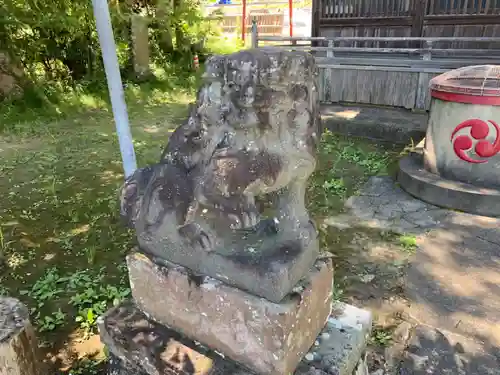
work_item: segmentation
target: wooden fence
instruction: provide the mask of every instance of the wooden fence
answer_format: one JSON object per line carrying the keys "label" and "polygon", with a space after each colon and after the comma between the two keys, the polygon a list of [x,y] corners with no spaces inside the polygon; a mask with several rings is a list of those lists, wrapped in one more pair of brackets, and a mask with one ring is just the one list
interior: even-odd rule
{"label": "wooden fence", "polygon": [[[428,85],[431,78],[446,71],[464,66],[488,64],[500,64],[500,48],[495,50],[480,47],[482,46],[500,45],[500,38],[459,38],[365,37],[314,37],[308,38],[260,37],[254,28],[252,37],[253,47],[262,46],[262,48],[279,48],[289,50],[307,50],[314,54],[320,70],[319,82],[320,100],[325,103],[360,103],[400,107],[411,109],[428,110],[430,103]],[[403,45],[411,43],[421,45],[417,48],[403,47],[371,47],[359,46],[364,43],[377,44],[389,43]],[[457,44],[472,44],[477,48],[451,48]],[[265,47],[265,42],[281,42],[280,46]],[[344,47],[346,43],[354,44],[354,47]],[[309,45],[297,45],[307,41]],[[282,45],[290,41],[293,45]]]}
{"label": "wooden fence", "polygon": [[[469,38],[486,37],[500,37],[500,0],[313,0],[313,21],[312,36],[331,37],[447,37]],[[461,48],[472,48],[472,42],[462,42]],[[456,44],[452,46],[458,48]]]}

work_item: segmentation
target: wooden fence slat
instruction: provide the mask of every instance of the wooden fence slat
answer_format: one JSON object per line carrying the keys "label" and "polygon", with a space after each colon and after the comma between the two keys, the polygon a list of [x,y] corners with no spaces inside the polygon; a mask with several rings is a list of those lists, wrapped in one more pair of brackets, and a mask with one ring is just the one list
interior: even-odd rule
{"label": "wooden fence slat", "polygon": [[485,3],[485,7],[484,12],[485,14],[489,14],[490,4],[490,0],[486,0]]}
{"label": "wooden fence slat", "polygon": [[324,85],[325,79],[325,70],[329,68],[321,68],[323,69],[319,69],[318,80],[319,99],[321,102],[325,102],[325,83]]}
{"label": "wooden fence slat", "polygon": [[[325,101],[330,103],[331,99],[331,86],[332,88],[331,79],[331,70],[327,70],[329,71],[325,71],[324,84]],[[333,46],[333,41],[329,41],[328,44],[329,49],[327,52],[327,58],[334,58],[334,53],[332,48]]]}
{"label": "wooden fence slat", "polygon": [[361,0],[354,0],[353,3],[354,8],[353,17],[359,17],[361,13]]}
{"label": "wooden fence slat", "polygon": [[425,14],[427,15],[434,14],[435,12],[435,0],[430,0],[428,6],[428,7]]}
{"label": "wooden fence slat", "polygon": [[[428,83],[429,79],[428,77],[428,73],[420,72],[418,78],[418,82],[417,86],[416,95],[415,107],[419,109],[425,109],[426,95],[428,88]],[[426,45],[428,49],[422,56],[423,61],[430,61],[432,57],[431,55],[432,43],[427,42]]]}

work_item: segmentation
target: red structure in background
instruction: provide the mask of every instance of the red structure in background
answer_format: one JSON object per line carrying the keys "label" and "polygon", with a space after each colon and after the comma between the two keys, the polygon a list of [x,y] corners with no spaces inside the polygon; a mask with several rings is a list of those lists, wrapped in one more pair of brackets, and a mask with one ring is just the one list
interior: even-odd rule
{"label": "red structure in background", "polygon": [[[247,0],[242,0],[242,8],[241,29],[241,35],[243,42],[245,42],[246,34],[246,30],[247,22],[246,24],[247,12]],[[289,10],[289,33],[290,37],[293,37],[293,0],[288,0]]]}
{"label": "red structure in background", "polygon": [[246,19],[247,15],[246,6],[246,0],[242,0],[242,12],[241,25],[242,31],[241,29],[242,34],[242,38],[243,42],[245,42],[246,30]]}

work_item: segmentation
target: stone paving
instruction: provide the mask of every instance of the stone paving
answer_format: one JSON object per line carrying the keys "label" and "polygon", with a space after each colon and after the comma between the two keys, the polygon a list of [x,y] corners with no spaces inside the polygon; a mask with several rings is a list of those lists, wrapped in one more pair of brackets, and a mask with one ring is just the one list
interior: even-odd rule
{"label": "stone paving", "polygon": [[[387,373],[404,374],[456,374],[479,375],[500,374],[500,219],[476,216],[439,208],[415,199],[400,189],[390,177],[372,177],[357,196],[350,197],[345,206],[350,210],[348,225],[364,226],[402,233],[414,233],[417,238],[418,249],[412,260],[405,279],[405,294],[409,301],[405,314],[407,331],[403,339],[395,340],[394,345],[386,350],[386,360],[393,363],[392,370]],[[385,374],[382,369],[376,375]]]}

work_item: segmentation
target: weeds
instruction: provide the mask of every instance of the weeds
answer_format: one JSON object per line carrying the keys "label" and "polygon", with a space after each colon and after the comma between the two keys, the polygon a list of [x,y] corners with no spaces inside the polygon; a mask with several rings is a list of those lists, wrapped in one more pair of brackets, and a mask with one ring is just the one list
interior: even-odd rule
{"label": "weeds", "polygon": [[333,301],[341,301],[345,298],[345,294],[344,290],[334,283],[333,282],[332,297]]}
{"label": "weeds", "polygon": [[392,341],[392,333],[387,329],[386,329],[379,327],[375,327],[372,332],[372,334],[369,341],[371,345],[376,345],[384,347],[388,346]]}
{"label": "weeds", "polygon": [[9,293],[9,289],[4,286],[0,284],[0,296],[8,296],[10,292]]}
{"label": "weeds", "polygon": [[63,283],[67,280],[64,278],[60,277],[57,268],[49,268],[46,272],[41,278],[36,281],[31,290],[21,290],[20,293],[22,295],[27,295],[36,301],[36,307],[32,309],[32,313],[33,312],[43,307],[47,301],[55,299],[64,292],[64,287]]}
{"label": "weeds", "polygon": [[104,284],[104,269],[100,269],[95,276],[92,271],[87,270],[78,272],[70,276],[61,277],[57,268],[49,268],[41,278],[36,281],[31,290],[21,290],[19,294],[30,296],[37,304],[30,310],[37,323],[39,332],[52,331],[66,323],[65,319],[67,314],[62,312],[60,308],[55,312],[41,316],[44,307],[47,302],[60,298],[64,294],[70,294],[69,305],[75,308],[76,312],[75,321],[84,332],[84,337],[88,337],[93,332],[96,325],[97,318],[107,310],[111,305],[117,305],[130,294],[129,288],[122,286],[118,287]]}
{"label": "weeds", "polygon": [[105,374],[105,360],[101,359],[100,360],[88,358],[84,358],[77,360],[69,371],[64,373],[64,375],[96,375]]}
{"label": "weeds", "polygon": [[102,285],[103,277],[102,273],[93,279],[89,274],[84,273],[80,273],[72,277],[69,282],[70,288],[76,289],[76,294],[71,297],[69,304],[75,308],[77,312],[75,321],[84,332],[84,337],[88,337],[93,332],[96,326],[97,318],[101,315],[112,305],[116,306],[125,298],[130,294],[130,289],[126,287],[117,287],[110,285]]}
{"label": "weeds", "polygon": [[325,190],[325,192],[330,193],[337,196],[342,198],[345,197],[345,196],[347,189],[344,182],[343,178],[338,179],[334,178],[324,182],[322,186]]}
{"label": "weeds", "polygon": [[37,322],[38,330],[39,332],[43,332],[52,331],[61,326],[65,324],[66,314],[61,311],[61,309],[58,310],[50,315],[45,316]]}
{"label": "weeds", "polygon": [[404,234],[406,235],[401,235],[399,238],[399,243],[402,248],[406,253],[413,254],[416,252],[418,246],[416,236],[412,235],[410,235]]}
{"label": "weeds", "polygon": [[341,210],[345,199],[352,194],[366,181],[369,176],[387,174],[389,165],[397,156],[397,152],[374,146],[366,142],[348,140],[344,137],[334,134],[326,130],[322,137],[318,152],[318,157],[321,167],[311,180],[308,195],[311,210],[317,214],[330,215]]}

